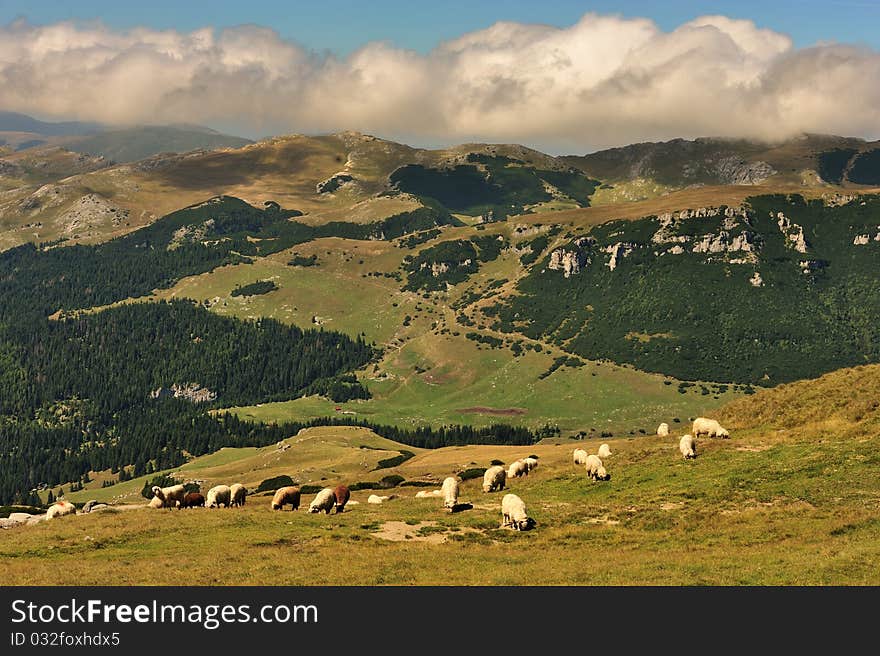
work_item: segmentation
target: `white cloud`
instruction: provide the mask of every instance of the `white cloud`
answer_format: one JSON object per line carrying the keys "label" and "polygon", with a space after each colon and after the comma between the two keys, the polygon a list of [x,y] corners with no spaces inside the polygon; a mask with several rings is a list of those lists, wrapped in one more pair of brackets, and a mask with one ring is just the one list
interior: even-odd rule
{"label": "white cloud", "polygon": [[442,44],[426,56],[383,43],[370,43],[344,59],[313,54],[266,28],[250,25],[219,31],[205,28],[189,33],[140,29],[119,33],[97,23],[36,26],[20,21],[0,27],[0,108],[43,116],[124,124],[183,122],[233,126],[248,134],[297,132],[318,133],[352,129],[415,143],[450,143],[473,140],[524,143],[557,152],[578,152],[639,141],[710,135],[776,139],[807,131],[876,137],[880,128],[880,52],[844,44],[827,43],[796,50],[788,36],[722,16],[704,16],[665,33],[650,20],[588,14],[568,28],[502,22]]}

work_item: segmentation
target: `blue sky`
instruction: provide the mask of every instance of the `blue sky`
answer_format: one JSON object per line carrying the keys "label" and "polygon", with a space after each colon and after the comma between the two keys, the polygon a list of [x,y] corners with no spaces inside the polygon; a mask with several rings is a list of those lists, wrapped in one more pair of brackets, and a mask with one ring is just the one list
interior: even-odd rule
{"label": "blue sky", "polygon": [[560,27],[573,24],[586,12],[651,18],[666,31],[700,15],[717,14],[754,20],[758,26],[790,35],[798,48],[821,42],[833,41],[867,45],[880,51],[880,0],[722,0],[714,2],[687,0],[606,0],[586,2],[571,0],[508,0],[504,1],[444,0],[417,3],[410,0],[358,0],[311,1],[252,0],[245,2],[158,0],[137,3],[114,0],[40,0],[0,0],[0,25],[22,17],[38,25],[64,20],[100,20],[116,30],[140,26],[186,31],[208,26],[219,28],[251,23],[276,29],[283,37],[313,50],[346,55],[369,41],[389,41],[396,46],[426,53],[440,42],[490,25],[500,20],[548,24]]}
{"label": "blue sky", "polygon": [[[88,120],[113,125],[194,123],[245,136],[355,130],[415,145],[439,145],[472,141],[517,142],[551,152],[579,152],[640,141],[713,136],[784,139],[808,132],[880,138],[880,0],[720,0],[715,2],[622,0],[509,0],[502,2],[447,0],[221,1],[0,0],[0,109],[25,113],[47,120]],[[437,48],[455,38],[455,47]]]}

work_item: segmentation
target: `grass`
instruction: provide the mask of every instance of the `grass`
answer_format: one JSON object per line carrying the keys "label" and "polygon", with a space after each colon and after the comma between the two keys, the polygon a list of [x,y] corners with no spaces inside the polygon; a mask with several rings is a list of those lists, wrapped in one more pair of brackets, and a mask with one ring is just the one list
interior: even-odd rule
{"label": "grass", "polygon": [[[270,511],[267,497],[251,497],[243,509],[156,511],[146,509],[76,516],[0,533],[0,552],[7,584],[164,585],[320,585],[879,585],[880,529],[876,511],[880,500],[880,414],[875,409],[858,420],[841,418],[833,433],[807,413],[798,424],[785,417],[786,396],[771,390],[726,406],[720,415],[736,427],[730,440],[701,440],[696,461],[684,461],[677,451],[677,435],[607,440],[614,454],[605,463],[613,478],[605,483],[592,482],[569,461],[574,445],[595,451],[598,441],[532,445],[528,447],[468,446],[422,451],[392,471],[409,478],[424,476],[438,480],[470,466],[486,466],[493,458],[508,462],[535,452],[540,466],[527,477],[511,481],[508,489],[521,497],[538,526],[528,533],[500,529],[500,493],[483,494],[479,478],[461,483],[460,501],[473,503],[473,509],[451,515],[443,511],[441,498],[415,499],[416,488],[397,488],[398,497],[380,505],[364,503],[371,490],[355,491],[345,514],[331,515]],[[303,433],[286,453],[306,469],[319,452],[307,452],[309,442],[324,443],[325,466],[337,467],[345,448],[371,457],[383,453],[358,447],[368,432],[352,428],[344,438],[330,439],[336,428]],[[251,453],[237,461],[202,461],[224,470],[224,480],[243,479],[259,454]],[[389,542],[371,535],[391,520],[413,527],[412,538]],[[794,384],[790,394],[815,388],[837,389],[840,378]],[[780,422],[752,412],[750,405],[780,410]],[[224,544],[224,568],[216,567],[216,544]],[[866,373],[874,386],[880,378],[880,366]],[[343,473],[325,483],[349,479]],[[335,558],[344,543],[345,559]]]}
{"label": "grass", "polygon": [[[307,328],[317,324],[355,336],[361,334],[384,350],[384,358],[357,374],[374,398],[345,404],[345,410],[374,422],[400,425],[465,423],[485,425],[502,421],[528,424],[536,428],[552,422],[563,431],[625,431],[643,429],[652,432],[659,422],[704,413],[732,398],[733,391],[718,396],[700,394],[698,386],[683,394],[669,378],[607,363],[591,363],[579,369],[563,367],[544,379],[539,378],[563,352],[544,341],[541,352],[527,351],[517,358],[509,347],[492,349],[464,337],[476,328],[462,325],[457,317],[463,312],[480,323],[478,308],[513,290],[515,280],[525,272],[515,253],[504,253],[454,289],[425,297],[418,293],[401,291],[402,283],[384,275],[396,272],[404,256],[415,252],[386,242],[367,242],[332,238],[315,240],[245,265],[226,266],[207,274],[184,279],[171,289],[156,294],[156,298],[185,297],[206,303],[213,311],[246,319],[266,316]],[[235,409],[243,417],[265,421],[314,418],[335,414],[339,405],[320,396]],[[258,280],[272,280],[280,289],[261,296],[230,297],[235,288]],[[514,241],[513,225],[501,223],[488,226],[479,235],[500,235]],[[474,237],[473,227],[445,228],[438,240]],[[286,265],[294,252],[303,257],[317,256],[317,267],[293,267]],[[471,292],[475,292],[478,301],[452,309]],[[477,327],[479,333],[510,340],[510,336]],[[461,412],[475,407],[489,409],[485,412]],[[422,250],[437,242],[433,240],[416,247]],[[495,281],[504,281],[501,287],[493,288]]]}

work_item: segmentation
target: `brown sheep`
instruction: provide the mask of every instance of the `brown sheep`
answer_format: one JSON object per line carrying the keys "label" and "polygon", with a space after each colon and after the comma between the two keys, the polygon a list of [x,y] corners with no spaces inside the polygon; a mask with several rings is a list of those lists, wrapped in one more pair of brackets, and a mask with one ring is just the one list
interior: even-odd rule
{"label": "brown sheep", "polygon": [[350,498],[350,491],[347,486],[340,484],[334,490],[334,495],[336,499],[335,504],[335,512],[338,513],[343,512],[346,504]]}
{"label": "brown sheep", "polygon": [[272,510],[283,510],[283,506],[287,504],[291,505],[294,511],[298,510],[300,503],[301,495],[300,488],[296,486],[286,486],[276,490],[271,503]]}
{"label": "brown sheep", "polygon": [[205,498],[200,492],[189,492],[186,493],[182,502],[180,508],[184,508],[205,507]]}

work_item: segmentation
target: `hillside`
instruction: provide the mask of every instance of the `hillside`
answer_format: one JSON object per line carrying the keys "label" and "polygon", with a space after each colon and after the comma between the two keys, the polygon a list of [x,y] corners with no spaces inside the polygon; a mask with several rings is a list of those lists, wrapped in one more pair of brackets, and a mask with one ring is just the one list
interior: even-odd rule
{"label": "hillside", "polygon": [[[400,212],[438,204],[454,214],[477,221],[516,216],[527,222],[552,212],[561,221],[583,226],[600,217],[640,216],[722,203],[735,204],[750,195],[784,192],[814,197],[838,192],[840,187],[877,188],[876,146],[857,139],[811,136],[777,145],[707,139],[630,146],[579,157],[553,157],[525,147],[508,144],[468,144],[437,150],[419,149],[351,131],[316,137],[291,134],[233,148],[241,141],[188,125],[103,132],[92,137],[51,137],[41,150],[59,147],[90,151],[104,163],[89,170],[70,166],[62,175],[23,176],[7,154],[0,160],[0,210],[3,231],[0,249],[26,241],[68,240],[93,244],[141,227],[170,212],[216,195],[235,195],[257,206],[269,201],[302,210],[305,222],[317,224],[335,221],[375,221]],[[223,146],[220,150],[171,154],[160,151]],[[148,154],[152,156],[112,166],[107,164]],[[21,151],[38,157],[41,149]]]}
{"label": "hillside", "polygon": [[77,136],[93,134],[102,130],[102,126],[96,123],[71,121],[63,122],[49,122],[39,120],[24,114],[6,111],[0,111],[0,132],[23,132],[46,136]]}
{"label": "hillside", "polygon": [[67,148],[75,152],[101,156],[118,163],[132,162],[163,153],[183,153],[198,150],[208,151],[223,148],[238,148],[253,142],[251,140],[222,134],[213,130],[185,128],[168,126],[146,126],[121,130],[111,130],[68,142]]}
{"label": "hillside", "polygon": [[[607,181],[566,161],[515,145],[468,144],[442,150],[417,149],[354,132],[315,137],[287,136],[218,151],[159,155],[119,166],[59,149],[29,149],[0,157],[10,188],[0,196],[5,245],[26,244],[0,253],[0,290],[5,390],[0,403],[22,420],[8,424],[16,445],[49,433],[67,443],[79,439],[72,425],[40,424],[47,413],[74,411],[74,425],[90,434],[85,444],[27,479],[26,484],[75,482],[93,465],[149,470],[230,444],[263,446],[277,424],[354,418],[372,425],[416,430],[447,425],[513,425],[533,436],[634,436],[653,433],[657,416],[685,420],[764,387],[879,359],[876,320],[880,307],[875,281],[879,198],[871,189],[795,180],[688,187],[637,203],[597,204]],[[215,439],[199,441],[195,453],[180,435],[184,422],[223,409],[257,424],[251,444],[229,427],[206,423]],[[242,367],[245,382],[269,364],[272,374],[262,387],[223,379],[224,358],[238,357],[221,332],[246,335],[254,351]],[[193,385],[214,393],[209,406],[154,409],[146,399],[154,390]],[[160,439],[98,459],[100,445],[114,442],[122,420],[142,432],[169,422],[173,429]],[[273,340],[287,332],[319,335],[317,369],[299,366],[309,350],[281,354]],[[151,365],[189,330],[192,343],[164,371]],[[156,301],[193,300],[187,312],[156,309]],[[123,393],[108,394],[94,383],[103,378],[129,384]],[[88,385],[67,385],[82,365],[95,368]],[[83,339],[78,358],[64,360],[66,339]],[[115,365],[141,357],[149,367],[137,374]],[[156,322],[162,335],[128,330],[139,321]],[[108,359],[92,362],[82,353],[110,346]],[[832,148],[849,143],[811,138],[811,148]],[[352,356],[335,360],[327,346]],[[145,344],[125,343],[126,330]],[[131,415],[114,414],[136,400]],[[6,486],[7,496],[29,491]],[[294,360],[274,369],[278,356]]]}
{"label": "hillside", "polygon": [[[725,406],[720,414],[732,429],[730,440],[702,439],[696,460],[684,461],[677,450],[678,429],[666,439],[653,436],[607,440],[613,455],[605,460],[612,480],[594,483],[569,461],[575,445],[594,451],[599,441],[556,440],[527,447],[454,447],[420,452],[397,467],[370,473],[376,447],[398,449],[366,432],[321,429],[290,438],[290,449],[226,450],[181,468],[184,480],[248,482],[281,472],[325,485],[396,473],[407,480],[434,480],[498,459],[507,462],[531,453],[539,456],[539,467],[529,477],[512,481],[508,488],[520,496],[537,525],[523,534],[500,528],[500,493],[481,493],[478,478],[464,481],[458,498],[474,507],[454,514],[443,512],[441,499],[416,499],[414,487],[355,491],[345,513],[332,516],[270,511],[268,496],[251,495],[243,509],[178,511],[139,509],[98,512],[0,532],[0,553],[6,559],[8,584],[211,585],[215,584],[368,585],[877,585],[880,531],[875,511],[880,500],[880,469],[877,407],[859,406],[874,399],[880,386],[880,366],[865,366],[765,391]],[[221,541],[231,556],[217,569],[214,545]],[[372,493],[397,496],[381,505],[366,504],[366,497]],[[95,498],[107,489],[75,494],[75,499]],[[342,541],[346,546],[344,563],[334,558]],[[187,549],[171,548],[185,532]]]}

